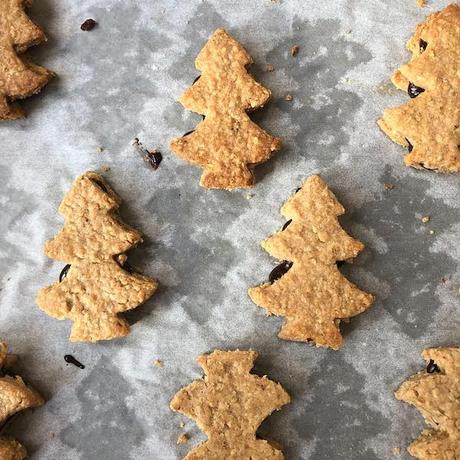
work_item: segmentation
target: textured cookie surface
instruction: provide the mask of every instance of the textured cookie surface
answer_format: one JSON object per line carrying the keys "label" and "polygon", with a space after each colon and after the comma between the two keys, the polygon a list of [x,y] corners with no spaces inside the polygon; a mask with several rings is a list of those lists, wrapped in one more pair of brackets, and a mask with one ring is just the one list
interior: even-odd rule
{"label": "textured cookie surface", "polygon": [[58,319],[71,319],[73,323],[70,340],[75,341],[90,341],[105,340],[127,335],[129,331],[129,324],[118,314],[136,307],[146,301],[155,291],[158,285],[155,280],[134,272],[126,265],[123,269],[127,256],[123,253],[143,242],[140,233],[121,222],[117,212],[121,200],[101,176],[93,172],[88,172],[76,180],[58,209],[65,219],[65,225],[56,237],[45,244],[45,252],[50,258],[70,264],[67,275],[62,281],[40,290],[37,299],[38,306],[50,315]]}
{"label": "textured cookie surface", "polygon": [[171,409],[184,414],[195,420],[200,428],[208,435],[208,440],[194,449],[186,456],[186,460],[203,460],[216,459],[247,460],[284,459],[283,453],[267,441],[256,437],[256,431],[264,419],[290,401],[290,397],[280,385],[270,380],[266,376],[260,377],[250,373],[257,355],[255,351],[221,351],[217,350],[210,354],[199,356],[198,362],[205,372],[205,376],[180,390],[171,401]]}
{"label": "textured cookie surface", "polygon": [[434,348],[425,350],[423,354],[424,359],[429,363],[426,371],[418,373],[402,384],[395,394],[397,399],[404,401],[416,407],[424,417],[426,421],[433,429],[423,431],[421,436],[409,446],[408,450],[411,455],[423,460],[455,460],[460,459],[460,348]]}
{"label": "textured cookie surface", "polygon": [[[28,387],[19,376],[13,377],[8,375],[4,375],[7,367],[14,361],[7,353],[7,348],[6,344],[0,342],[0,375],[3,375],[0,379],[0,427],[12,416],[21,411],[42,405],[44,402],[43,398],[34,390]],[[14,440],[0,437],[0,460],[23,460],[26,456],[26,452],[23,446]]]}
{"label": "textured cookie surface", "polygon": [[246,66],[252,63],[252,59],[241,45],[223,29],[217,29],[197,57],[195,64],[197,69],[201,71],[201,76],[181,97],[180,101],[185,108],[203,115],[204,119],[192,132],[171,142],[171,149],[181,157],[204,168],[200,183],[203,187],[229,189],[252,186],[254,182],[252,167],[269,159],[274,152],[280,149],[281,144],[279,139],[271,136],[251,121],[246,112],[262,106],[268,101],[271,95],[270,91],[255,81],[247,72]]}
{"label": "textured cookie surface", "polygon": [[378,123],[382,130],[395,142],[409,148],[409,152],[405,157],[405,164],[417,168],[425,168],[445,172],[460,172],[460,6],[452,4],[442,11],[430,15],[425,22],[419,25],[407,45],[413,56],[409,63],[405,64],[393,75],[392,80],[396,87],[409,92],[413,98],[403,105],[386,110]]}
{"label": "textured cookie surface", "polygon": [[337,217],[346,211],[319,176],[312,176],[305,182],[300,190],[285,203],[281,210],[282,215],[291,222],[283,229],[261,243],[262,247],[274,257],[293,264],[288,271],[272,283],[267,283],[249,290],[250,298],[269,313],[286,317],[286,321],[279,334],[280,338],[287,340],[315,342],[317,346],[325,346],[337,349],[343,344],[339,328],[340,320],[354,316],[366,310],[373,303],[373,296],[362,291],[342,276],[337,267],[336,262],[356,257],[363,248],[363,244],[350,237],[340,226]]}
{"label": "textured cookie surface", "polygon": [[24,11],[24,7],[30,6],[32,0],[1,0],[0,7],[0,120],[21,118],[25,113],[16,105],[10,105],[11,101],[24,98],[39,92],[46,83],[52,78],[53,74],[48,70],[21,59],[18,55],[31,46],[43,42],[46,38],[42,30],[29,19]]}

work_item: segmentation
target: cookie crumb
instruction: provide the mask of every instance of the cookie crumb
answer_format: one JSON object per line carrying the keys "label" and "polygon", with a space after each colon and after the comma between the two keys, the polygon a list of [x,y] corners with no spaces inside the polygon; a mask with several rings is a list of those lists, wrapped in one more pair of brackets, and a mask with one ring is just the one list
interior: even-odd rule
{"label": "cookie crumb", "polygon": [[430,216],[424,216],[421,218],[421,222],[424,223],[428,223],[430,220]]}
{"label": "cookie crumb", "polygon": [[396,187],[392,184],[388,183],[384,183],[384,189],[387,191],[393,190]]}
{"label": "cookie crumb", "polygon": [[183,433],[178,436],[177,442],[178,446],[180,444],[184,444],[188,442],[189,438],[188,434],[187,433]]}
{"label": "cookie crumb", "polygon": [[291,56],[294,57],[298,55],[299,50],[299,46],[297,45],[296,45],[291,48]]}
{"label": "cookie crumb", "polygon": [[401,451],[401,448],[400,447],[396,447],[393,449],[393,453],[396,455],[400,455]]}
{"label": "cookie crumb", "polygon": [[273,72],[275,69],[273,65],[269,64],[267,64],[265,70],[268,72]]}
{"label": "cookie crumb", "polygon": [[429,231],[430,235],[432,235],[436,232],[433,230],[431,230]]}
{"label": "cookie crumb", "polygon": [[287,101],[291,101],[293,100],[293,96],[289,94],[288,94],[283,98]]}
{"label": "cookie crumb", "polygon": [[107,165],[103,165],[102,167],[101,165],[101,170],[102,172],[106,172],[110,171],[111,168]]}
{"label": "cookie crumb", "polygon": [[104,150],[104,148],[100,146],[97,146],[96,149],[97,153],[102,153]]}
{"label": "cookie crumb", "polygon": [[164,367],[164,363],[161,360],[157,359],[153,361],[153,363],[154,367],[159,368],[160,368]]}
{"label": "cookie crumb", "polygon": [[424,0],[416,0],[416,2],[417,6],[422,7],[426,6],[426,1]]}
{"label": "cookie crumb", "polygon": [[94,19],[87,19],[81,24],[80,29],[83,31],[90,31],[96,27],[97,23]]}
{"label": "cookie crumb", "polygon": [[53,432],[49,432],[48,434],[48,438],[51,439],[53,439],[55,437],[55,433]]}

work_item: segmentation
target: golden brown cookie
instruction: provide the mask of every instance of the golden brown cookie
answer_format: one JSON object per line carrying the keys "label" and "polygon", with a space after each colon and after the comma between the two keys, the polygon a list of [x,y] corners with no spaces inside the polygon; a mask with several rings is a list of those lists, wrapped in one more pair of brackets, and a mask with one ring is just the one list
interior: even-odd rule
{"label": "golden brown cookie", "polygon": [[87,172],[76,180],[59,207],[59,212],[65,217],[65,225],[56,237],[45,244],[45,252],[48,257],[71,264],[62,272],[61,281],[40,290],[37,299],[38,306],[50,315],[58,319],[69,319],[73,321],[70,341],[90,341],[107,340],[117,337],[126,336],[129,332],[128,322],[119,314],[135,308],[152,296],[158,285],[156,280],[134,272],[126,262],[127,257],[124,253],[143,241],[140,233],[123,223],[117,213],[121,200],[101,176],[93,172]]}
{"label": "golden brown cookie", "polygon": [[417,26],[415,33],[407,43],[407,47],[413,54],[412,59],[395,72],[392,78],[394,85],[400,89],[407,91],[412,99],[403,105],[385,110],[383,116],[378,122],[382,130],[395,142],[408,148],[409,152],[405,157],[406,165],[418,168],[424,168],[444,172],[460,172],[460,7],[453,3],[442,11],[430,15],[425,22]]}
{"label": "golden brown cookie", "polygon": [[52,72],[29,62],[18,55],[24,52],[30,47],[46,40],[46,36],[40,28],[32,22],[24,12],[24,8],[31,6],[32,0],[0,0],[0,7],[0,120],[13,119],[24,117],[24,112],[16,105],[9,105],[12,101],[28,97],[39,92],[53,76]]}
{"label": "golden brown cookie", "polygon": [[27,452],[25,448],[18,442],[12,439],[0,438],[0,460],[24,460],[27,456]]}
{"label": "golden brown cookie", "polygon": [[[5,373],[6,369],[15,359],[8,357],[6,344],[0,342],[0,427],[11,417],[17,413],[30,408],[38,407],[44,403],[43,398],[34,390],[27,386],[19,376],[14,377]],[[25,458],[27,454],[23,446],[16,441],[11,439],[0,437],[0,460],[21,460]]]}
{"label": "golden brown cookie", "polygon": [[223,29],[217,29],[201,51],[195,62],[196,68],[201,71],[201,75],[187,91],[181,96],[180,101],[185,108],[203,115],[205,119],[198,124],[194,131],[172,141],[171,148],[179,156],[204,168],[200,183],[203,187],[228,189],[251,187],[254,182],[253,167],[268,160],[281,146],[281,140],[270,135],[250,120],[246,112],[263,106],[270,99],[271,92],[255,81],[247,72],[246,67],[253,62],[246,50],[229,34]]}
{"label": "golden brown cookie", "polygon": [[265,376],[261,377],[250,373],[257,355],[255,351],[221,351],[217,350],[209,354],[200,356],[197,360],[205,372],[205,376],[182,389],[175,395],[170,405],[171,409],[181,413],[195,420],[202,431],[206,433],[208,440],[192,450],[185,458],[189,460],[221,459],[236,460],[249,460],[284,459],[281,451],[268,441],[256,437],[256,431],[264,419],[290,401],[290,397],[282,387]]}
{"label": "golden brown cookie", "polygon": [[296,193],[282,206],[281,213],[288,220],[283,229],[262,242],[262,247],[273,256],[284,261],[270,274],[270,282],[254,288],[249,289],[249,295],[255,303],[265,309],[268,313],[286,317],[286,321],[279,334],[280,339],[298,341],[315,342],[317,346],[325,346],[337,349],[343,344],[339,328],[340,321],[363,312],[373,303],[374,297],[360,290],[343,276],[337,268],[336,261],[345,261],[356,256],[364,248],[363,244],[347,235],[338,222],[337,216],[344,214],[345,210],[319,176],[311,176]]}
{"label": "golden brown cookie", "polygon": [[402,384],[395,394],[396,398],[406,402],[416,407],[424,417],[426,422],[432,429],[423,431],[420,437],[409,446],[408,450],[411,455],[423,460],[460,460],[460,348],[453,347],[451,348],[435,348],[423,350],[422,356],[428,363],[426,370],[418,373]]}

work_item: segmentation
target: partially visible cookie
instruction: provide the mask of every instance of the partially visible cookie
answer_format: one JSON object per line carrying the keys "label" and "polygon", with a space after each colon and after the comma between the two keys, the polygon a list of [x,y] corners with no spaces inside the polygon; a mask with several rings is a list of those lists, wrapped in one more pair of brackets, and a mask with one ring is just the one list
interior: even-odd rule
{"label": "partially visible cookie", "polygon": [[73,323],[70,340],[91,342],[125,336],[130,332],[129,323],[119,314],[137,307],[153,295],[158,285],[156,280],[135,272],[126,262],[127,257],[125,252],[143,242],[140,233],[122,222],[117,212],[121,200],[108,184],[103,177],[93,172],[87,172],[76,180],[59,207],[59,212],[65,217],[65,225],[56,237],[45,244],[45,252],[49,257],[69,264],[59,282],[40,290],[37,299],[38,306],[50,315],[58,319],[71,319]]}
{"label": "partially visible cookie", "polygon": [[360,290],[343,276],[337,268],[337,261],[345,261],[355,257],[363,250],[364,245],[351,237],[342,229],[337,217],[346,211],[319,176],[311,176],[296,193],[282,206],[281,213],[287,220],[283,229],[262,242],[262,247],[273,256],[282,261],[272,272],[267,283],[249,290],[249,295],[255,303],[265,309],[268,313],[286,317],[286,321],[279,334],[280,339],[298,341],[313,342],[318,346],[326,346],[337,350],[343,344],[339,328],[340,321],[359,314],[368,308],[375,301],[373,296]]}
{"label": "partially visible cookie", "polygon": [[460,459],[460,348],[438,348],[426,349],[422,354],[428,365],[426,370],[418,373],[402,384],[395,394],[397,399],[404,401],[416,407],[424,417],[426,422],[432,429],[423,431],[420,437],[409,446],[408,450],[411,455],[423,460],[455,460]]}
{"label": "partially visible cookie", "polygon": [[191,451],[185,458],[191,460],[225,459],[232,460],[258,460],[275,459],[280,460],[284,458],[282,452],[273,444],[256,436],[256,431],[264,419],[290,401],[290,397],[283,388],[266,377],[260,377],[250,373],[258,354],[253,351],[224,351],[216,350],[210,354],[200,356],[197,361],[205,372],[205,376],[182,389],[175,395],[170,405],[171,409],[181,413],[195,420],[202,431],[206,433],[208,440]]}
{"label": "partially visible cookie", "polygon": [[[24,410],[42,405],[44,402],[43,398],[34,390],[27,386],[19,376],[14,377],[6,374],[6,367],[14,361],[8,357],[6,344],[0,342],[0,427],[11,417],[17,413]],[[21,444],[14,440],[7,438],[0,437],[0,460],[21,460],[25,458],[27,454],[25,449]]]}
{"label": "partially visible cookie", "polygon": [[0,120],[14,119],[23,117],[24,113],[20,107],[10,103],[15,100],[25,98],[39,92],[53,76],[52,72],[42,67],[33,64],[18,56],[30,47],[46,40],[46,36],[40,28],[30,20],[24,11],[25,7],[31,6],[32,0],[0,0],[0,7]]}
{"label": "partially visible cookie", "polygon": [[398,107],[385,110],[383,116],[378,122],[381,129],[395,142],[408,148],[409,152],[405,157],[405,163],[409,166],[434,170],[447,173],[460,171],[460,7],[454,3],[443,10],[430,15],[425,22],[417,26],[415,33],[406,45],[413,55],[411,60],[394,73],[392,80],[395,86],[407,92],[412,99]]}
{"label": "partially visible cookie", "polygon": [[200,183],[203,187],[229,189],[251,187],[254,182],[253,167],[266,161],[281,147],[280,139],[270,135],[249,119],[247,112],[263,106],[270,99],[271,92],[255,81],[246,70],[246,66],[253,62],[246,50],[229,34],[223,29],[217,29],[201,51],[195,62],[196,68],[201,71],[201,75],[181,97],[180,101],[185,108],[203,115],[204,120],[198,124],[195,130],[171,142],[171,149],[181,157],[204,168]]}

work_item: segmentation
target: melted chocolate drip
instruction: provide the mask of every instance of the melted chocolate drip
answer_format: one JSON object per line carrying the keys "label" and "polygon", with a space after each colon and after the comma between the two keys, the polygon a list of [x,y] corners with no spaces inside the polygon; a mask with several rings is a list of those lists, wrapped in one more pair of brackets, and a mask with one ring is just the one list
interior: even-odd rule
{"label": "melted chocolate drip", "polygon": [[181,137],[185,137],[193,133],[195,130],[190,130],[192,131],[189,131],[182,135],[184,136]]}
{"label": "melted chocolate drip", "polygon": [[193,82],[192,85],[196,83],[201,77],[201,75],[200,75],[196,77]]}
{"label": "melted chocolate drip", "polygon": [[440,372],[440,368],[437,365],[433,360],[430,360],[428,364],[426,369],[427,373],[438,373]]}
{"label": "melted chocolate drip", "polygon": [[289,271],[293,264],[293,262],[287,261],[283,261],[277,266],[273,269],[269,275],[269,283],[273,283],[280,278]]}
{"label": "melted chocolate drip", "polygon": [[85,369],[85,366],[75,358],[71,355],[65,355],[64,358],[64,360],[68,363],[72,364],[81,369]]}
{"label": "melted chocolate drip", "polygon": [[422,39],[420,39],[419,44],[420,52],[424,52],[426,49],[428,45],[428,43]]}
{"label": "melted chocolate drip", "polygon": [[66,277],[71,266],[71,264],[67,264],[62,270],[59,276],[59,282],[62,282]]}
{"label": "melted chocolate drip", "polygon": [[408,86],[408,95],[411,97],[409,98],[414,98],[425,91],[425,89],[417,86],[410,82]]}
{"label": "melted chocolate drip", "polygon": [[292,220],[291,218],[290,220],[289,220],[286,222],[285,223],[283,226],[281,231],[283,231],[291,224]]}

